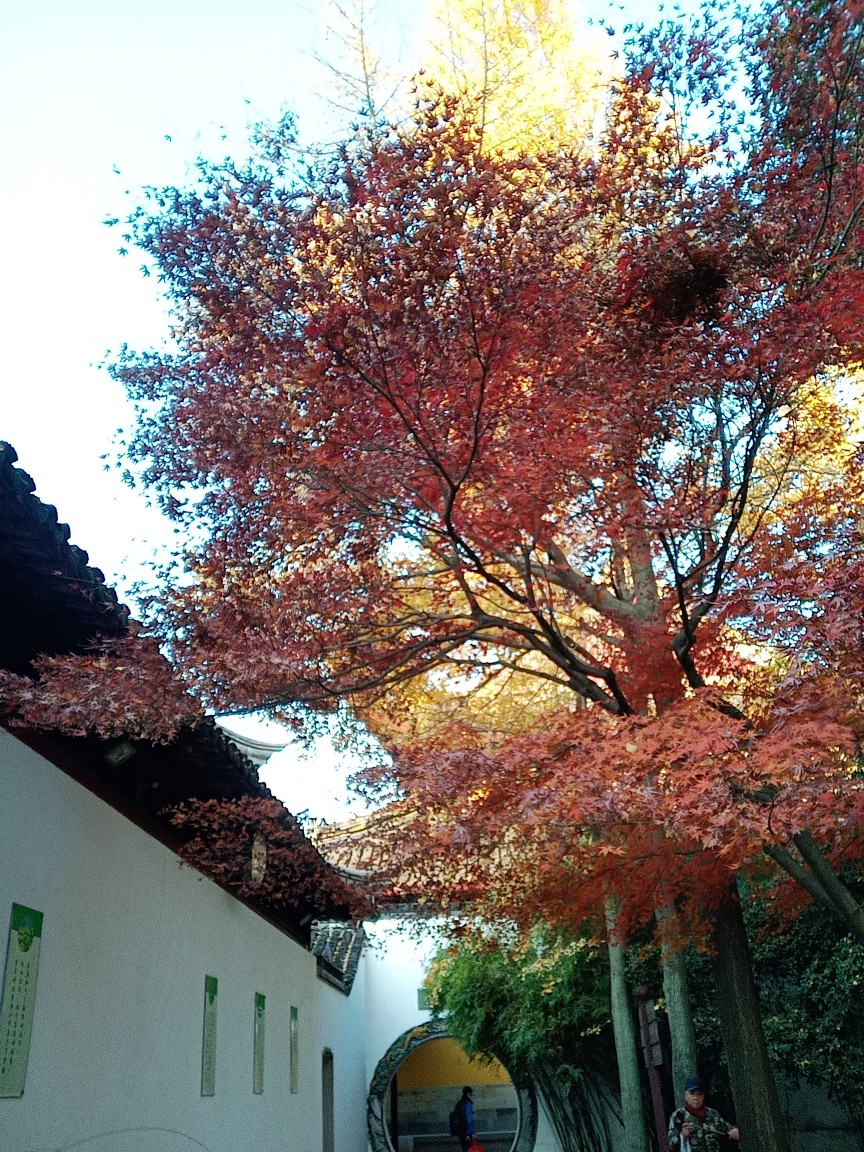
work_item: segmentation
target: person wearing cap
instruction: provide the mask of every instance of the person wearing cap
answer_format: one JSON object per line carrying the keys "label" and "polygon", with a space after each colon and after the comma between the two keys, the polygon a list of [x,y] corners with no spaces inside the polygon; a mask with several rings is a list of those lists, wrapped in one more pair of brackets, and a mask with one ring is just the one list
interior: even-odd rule
{"label": "person wearing cap", "polygon": [[693,1152],[719,1152],[718,1136],[727,1136],[733,1140],[739,1140],[738,1128],[725,1121],[716,1110],[706,1107],[704,1091],[699,1077],[694,1076],[687,1079],[684,1086],[685,1096],[685,1106],[675,1110],[670,1118],[668,1136],[670,1152],[687,1152],[688,1148]]}

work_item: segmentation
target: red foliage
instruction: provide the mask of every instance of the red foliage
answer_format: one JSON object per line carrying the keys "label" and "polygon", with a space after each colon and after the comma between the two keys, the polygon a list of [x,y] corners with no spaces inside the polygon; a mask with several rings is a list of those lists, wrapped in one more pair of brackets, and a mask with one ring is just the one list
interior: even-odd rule
{"label": "red foliage", "polygon": [[449,729],[401,756],[390,771],[394,785],[409,796],[415,817],[399,826],[380,825],[381,849],[405,888],[437,896],[444,903],[470,898],[473,907],[489,914],[505,902],[512,919],[531,921],[541,909],[545,919],[566,925],[593,917],[612,894],[622,900],[622,931],[644,922],[676,895],[695,937],[705,917],[726,895],[730,873],[757,859],[766,840],[783,844],[804,826],[829,844],[847,844],[864,820],[864,777],[855,771],[855,738],[849,727],[799,699],[776,715],[770,728],[759,733],[745,720],[724,714],[720,695],[707,688],[655,718],[631,717],[612,720],[597,711],[551,716],[535,729],[482,750]]}
{"label": "red foliage", "polygon": [[529,676],[588,707],[561,711],[514,738],[456,728],[400,753],[388,776],[417,817],[400,850],[406,863],[437,860],[430,885],[464,893],[470,874],[508,905],[563,914],[615,890],[638,918],[665,893],[707,898],[767,840],[807,827],[832,844],[859,821],[857,780],[851,769],[859,702],[860,559],[853,531],[864,491],[848,440],[852,426],[831,376],[861,354],[864,222],[862,4],[828,0],[777,1],[733,33],[710,15],[691,32],[680,21],[636,38],[594,148],[512,160],[480,152],[470,110],[424,86],[411,124],[356,138],[301,180],[285,168],[275,132],[264,155],[243,169],[203,166],[198,188],[163,192],[131,222],[139,243],[159,265],[176,317],[176,353],[128,354],[115,369],[140,407],[133,452],[170,514],[196,522],[185,577],[163,595],[156,619],[186,679],[206,706],[238,708],[293,702],[324,708],[347,696],[358,713],[400,694],[407,682],[455,679],[462,688],[510,674]]}
{"label": "red foliage", "polygon": [[[234,800],[190,801],[171,809],[171,822],[190,836],[179,850],[181,857],[238,896],[255,901],[256,905],[275,910],[303,908],[321,916],[334,915],[334,907],[359,918],[370,911],[364,895],[329,867],[305,835],[295,819],[278,800],[247,796]],[[253,871],[253,846],[255,851],[257,868]]]}
{"label": "red foliage", "polygon": [[68,735],[95,735],[108,739],[123,735],[164,743],[171,742],[180,726],[195,723],[202,713],[196,701],[190,696],[153,638],[144,637],[134,625],[129,635],[100,643],[94,640],[92,654],[41,656],[34,663],[34,679],[0,670],[0,712],[11,726],[60,731]]}

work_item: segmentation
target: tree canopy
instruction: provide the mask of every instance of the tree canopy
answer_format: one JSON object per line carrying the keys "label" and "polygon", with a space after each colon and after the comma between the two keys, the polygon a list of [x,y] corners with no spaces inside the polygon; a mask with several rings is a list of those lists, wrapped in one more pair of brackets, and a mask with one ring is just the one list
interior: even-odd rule
{"label": "tree canopy", "polygon": [[[156,622],[188,681],[210,707],[302,704],[325,709],[344,696],[400,750],[393,782],[432,805],[431,762],[438,796],[463,796],[473,826],[498,837],[505,814],[550,828],[550,804],[568,829],[597,826],[604,805],[618,825],[679,834],[738,863],[764,839],[783,841],[807,819],[827,822],[855,745],[846,692],[829,661],[799,658],[835,618],[827,588],[858,554],[861,482],[850,411],[838,380],[858,390],[855,314],[860,314],[858,109],[860,12],[845,4],[774,4],[757,14],[735,38],[711,14],[689,31],[675,24],[635,37],[593,150],[564,137],[541,153],[483,146],[474,108],[424,81],[412,119],[388,130],[358,131],[337,155],[300,174],[287,167],[288,126],[266,132],[258,158],[243,168],[203,164],[197,187],[159,192],[133,219],[133,235],[158,266],[176,315],[173,350],[126,355],[116,369],[140,407],[133,454],[169,512],[197,526],[183,577],[162,592]],[[473,726],[419,740],[404,686],[457,696],[519,680],[539,683],[552,716],[503,743]],[[815,37],[802,73],[799,46]]]}
{"label": "tree canopy", "polygon": [[[154,598],[149,624],[202,707],[331,709],[344,698],[397,755],[370,783],[411,798],[418,849],[507,843],[510,858],[563,906],[615,890],[637,917],[656,907],[660,888],[698,891],[701,903],[765,842],[789,865],[788,843],[804,828],[840,850],[860,817],[855,755],[860,701],[861,480],[858,414],[861,295],[861,6],[828,0],[778,1],[748,17],[711,8],[700,20],[633,32],[592,148],[569,136],[489,144],[472,101],[421,78],[414,115],[400,125],[361,126],[338,152],[299,168],[289,122],[261,130],[257,155],[243,166],[202,161],[195,185],[158,191],[132,216],[130,236],[155,264],[174,315],[173,342],[163,350],[124,353],[114,369],[139,406],[130,457],[169,515],[192,528],[181,563]],[[54,664],[43,695],[53,722],[86,723],[71,680]],[[12,683],[6,695],[36,716],[35,689]],[[124,650],[123,722],[136,692]],[[152,702],[152,659],[137,690]]]}
{"label": "tree canopy", "polygon": [[[590,147],[563,120],[553,133],[489,137],[474,99],[421,76],[413,115],[399,124],[362,124],[338,151],[299,165],[290,122],[264,128],[248,164],[202,162],[194,185],[156,191],[130,220],[130,236],[158,271],[174,320],[166,348],[123,354],[114,369],[139,407],[129,458],[169,515],[190,528],[180,571],[167,574],[147,622],[202,707],[332,709],[345,699],[395,754],[366,784],[403,805],[396,863],[444,900],[481,894],[487,904],[570,924],[615,901],[620,932],[679,897],[695,924],[729,893],[729,878],[767,846],[774,858],[840,911],[824,855],[848,852],[860,823],[862,481],[859,409],[862,312],[864,9],[861,0],[774,0],[750,13],[710,4],[700,18],[631,32]],[[62,717],[55,690],[69,684],[55,674],[46,702]],[[446,707],[418,719],[417,700]]]}

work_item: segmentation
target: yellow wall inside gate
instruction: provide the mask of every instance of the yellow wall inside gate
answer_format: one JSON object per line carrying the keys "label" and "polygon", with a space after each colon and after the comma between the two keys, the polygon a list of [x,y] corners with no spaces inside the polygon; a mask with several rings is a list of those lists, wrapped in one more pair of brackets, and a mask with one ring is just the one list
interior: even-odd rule
{"label": "yellow wall inside gate", "polygon": [[495,1060],[490,1063],[477,1059],[471,1060],[457,1042],[448,1036],[419,1045],[398,1067],[398,1082],[400,1090],[423,1087],[437,1087],[470,1085],[509,1084],[510,1078],[501,1063]]}

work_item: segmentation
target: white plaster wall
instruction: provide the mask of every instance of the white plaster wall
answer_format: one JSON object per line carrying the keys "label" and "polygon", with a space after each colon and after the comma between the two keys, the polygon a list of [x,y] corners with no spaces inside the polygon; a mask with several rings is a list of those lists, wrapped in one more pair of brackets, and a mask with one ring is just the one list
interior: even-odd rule
{"label": "white plaster wall", "polygon": [[[0,730],[0,946],[5,945],[11,903],[33,906],[45,915],[27,1084],[21,1099],[0,1099],[0,1150],[7,1152],[187,1152],[314,1152],[321,1147],[321,1053],[328,1046],[334,1053],[337,1151],[362,1152],[365,1148],[364,984],[362,971],[350,998],[316,978],[315,958],[204,877],[181,864],[171,852],[11,736]],[[207,973],[219,979],[216,1096],[199,1095],[204,978]],[[264,1094],[252,1093],[253,996],[257,991],[267,995]],[[300,1091],[290,1094],[288,1024],[290,1005],[299,1007]]]}
{"label": "white plaster wall", "polygon": [[[353,1152],[367,1149],[366,1112],[368,1085],[365,1069],[365,982],[364,962],[361,962],[349,997],[315,977],[310,1004],[315,1009],[311,1020],[315,1066],[311,1071],[313,1084],[317,1093],[317,1124],[320,1131],[320,1099],[321,1059],[324,1048],[329,1048],[334,1058],[335,1152]],[[287,1145],[289,1150],[296,1148],[298,1152],[313,1152],[322,1146],[318,1137],[316,1142],[307,1143],[302,1139],[294,1145]],[[303,1008],[301,1005],[301,1044],[303,1039],[302,1022]],[[305,1134],[312,1140],[311,1131]]]}
{"label": "white plaster wall", "polygon": [[537,1136],[535,1144],[535,1152],[560,1152],[561,1146],[549,1121],[541,1102],[538,1100],[538,1119]]}
{"label": "white plaster wall", "polygon": [[413,931],[407,932],[395,921],[380,920],[367,926],[369,945],[366,956],[366,1083],[371,1080],[377,1065],[388,1049],[404,1032],[430,1019],[432,1013],[418,1008],[417,994],[422,985],[430,963],[440,946],[440,940],[431,924],[420,937]]}

